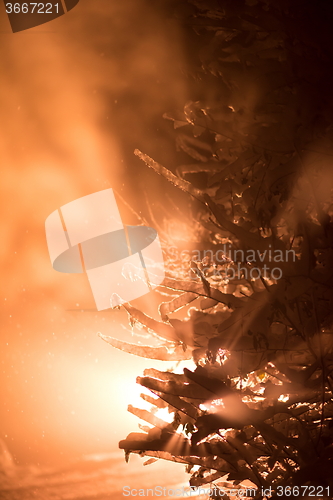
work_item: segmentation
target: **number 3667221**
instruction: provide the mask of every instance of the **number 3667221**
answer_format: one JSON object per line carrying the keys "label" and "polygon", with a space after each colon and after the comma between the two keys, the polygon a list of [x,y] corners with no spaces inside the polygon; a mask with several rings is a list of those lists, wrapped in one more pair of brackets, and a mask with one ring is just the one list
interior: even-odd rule
{"label": "number 3667221", "polygon": [[43,4],[45,3],[22,3],[24,4],[16,3],[6,3],[6,11],[8,14],[17,13],[39,13],[46,14],[59,13],[59,3],[53,4],[49,3]]}

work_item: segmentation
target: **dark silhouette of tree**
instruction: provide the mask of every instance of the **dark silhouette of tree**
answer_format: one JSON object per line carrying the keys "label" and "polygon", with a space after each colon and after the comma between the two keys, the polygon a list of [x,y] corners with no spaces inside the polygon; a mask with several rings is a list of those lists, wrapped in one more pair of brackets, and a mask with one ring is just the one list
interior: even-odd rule
{"label": "dark silhouette of tree", "polygon": [[[160,305],[161,320],[157,321],[130,306],[125,306],[132,321],[140,323],[161,340],[161,347],[140,347],[103,337],[115,347],[147,358],[169,360],[194,359],[196,370],[185,369],[183,374],[148,369],[137,382],[151,391],[155,397],[143,396],[152,406],[151,412],[130,407],[130,411],[150,424],[140,433],[132,433],[119,444],[126,454],[135,453],[187,464],[191,486],[212,485],[244,488],[246,484],[257,488],[257,499],[264,498],[263,489],[272,488],[272,498],[307,497],[311,494],[331,499],[333,492],[333,405],[332,401],[333,345],[333,292],[333,124],[333,56],[332,3],[327,1],[271,0],[189,0],[178,5],[175,14],[183,29],[189,60],[187,71],[192,83],[193,101],[185,103],[183,111],[164,116],[174,124],[176,144],[184,163],[168,170],[140,151],[135,152],[146,164],[191,198],[201,251],[199,258],[188,263],[187,278],[180,273],[185,263],[166,260],[168,274],[162,289],[171,297]],[[171,425],[154,415],[159,408],[167,408],[174,416]],[[187,319],[173,319],[171,314],[193,303]]]}

